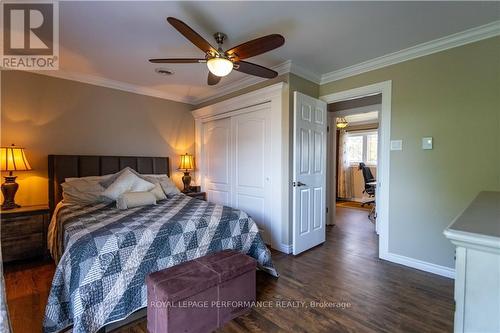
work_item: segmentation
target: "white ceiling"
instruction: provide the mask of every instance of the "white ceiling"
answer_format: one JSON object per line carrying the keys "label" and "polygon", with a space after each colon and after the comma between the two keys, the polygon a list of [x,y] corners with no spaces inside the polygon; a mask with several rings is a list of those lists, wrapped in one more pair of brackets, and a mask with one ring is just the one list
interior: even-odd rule
{"label": "white ceiling", "polygon": [[167,16],[173,16],[184,21],[208,40],[215,43],[210,35],[217,31],[221,31],[229,35],[226,48],[269,33],[281,33],[286,39],[285,45],[277,50],[249,60],[267,66],[275,66],[287,60],[317,74],[323,74],[428,41],[498,20],[500,3],[496,2],[158,2],[133,1],[90,2],[60,1],[60,71],[116,81],[143,89],[150,89],[174,96],[178,99],[193,102],[203,96],[214,94],[224,86],[245,77],[242,73],[234,72],[222,80],[221,86],[210,87],[206,85],[207,67],[203,64],[184,64],[161,66],[174,70],[175,76],[160,76],[153,71],[158,65],[149,63],[146,59],[154,57],[201,57],[202,53],[169,25],[165,21]]}
{"label": "white ceiling", "polygon": [[358,125],[370,123],[374,123],[378,122],[378,111],[370,111],[372,112],[360,113],[356,114],[348,115],[344,117],[347,121],[349,125]]}

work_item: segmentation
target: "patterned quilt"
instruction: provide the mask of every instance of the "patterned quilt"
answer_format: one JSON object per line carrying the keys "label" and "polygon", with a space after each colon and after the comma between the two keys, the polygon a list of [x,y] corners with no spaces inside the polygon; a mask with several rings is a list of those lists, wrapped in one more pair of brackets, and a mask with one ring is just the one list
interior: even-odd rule
{"label": "patterned quilt", "polygon": [[63,207],[58,214],[58,220],[64,220],[64,252],[57,266],[48,301],[43,327],[44,332],[57,332],[73,324],[73,332],[95,332],[105,325],[125,318],[136,310],[146,307],[147,297],[145,278],[147,274],[224,249],[236,249],[256,259],[260,268],[277,277],[269,251],[261,238],[256,224],[247,214],[242,211],[191,198],[181,194],[160,202],[156,205],[123,210],[116,209],[114,203],[81,207],[78,211]]}

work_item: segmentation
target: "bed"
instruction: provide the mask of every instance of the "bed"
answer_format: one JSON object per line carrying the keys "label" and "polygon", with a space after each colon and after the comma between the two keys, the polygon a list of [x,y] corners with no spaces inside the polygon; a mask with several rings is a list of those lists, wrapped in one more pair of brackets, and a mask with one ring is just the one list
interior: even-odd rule
{"label": "bed", "polygon": [[65,178],[103,175],[117,172],[127,166],[142,174],[169,174],[169,160],[165,157],[139,157],[51,155],[49,159],[49,205],[54,214],[52,223],[57,223],[60,235],[61,251],[48,300],[43,327],[44,332],[58,332],[70,327],[76,332],[96,332],[111,323],[119,322],[147,305],[145,278],[146,274],[224,249],[236,249],[256,259],[260,268],[272,275],[277,276],[269,251],[259,235],[257,225],[247,214],[239,210],[206,202],[180,194],[175,195],[152,206],[144,206],[123,210],[117,209],[114,203],[106,202],[80,206],[66,206],[60,202],[62,197],[61,184]]}

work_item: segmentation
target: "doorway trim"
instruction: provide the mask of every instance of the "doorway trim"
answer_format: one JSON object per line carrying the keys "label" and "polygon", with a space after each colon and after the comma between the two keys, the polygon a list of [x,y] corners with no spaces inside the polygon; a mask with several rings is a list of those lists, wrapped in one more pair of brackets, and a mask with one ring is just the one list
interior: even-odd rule
{"label": "doorway trim", "polygon": [[[355,88],[321,96],[319,98],[328,104],[345,100],[363,97],[376,94],[382,94],[381,110],[379,116],[380,146],[380,153],[377,171],[377,203],[376,207],[377,217],[377,230],[379,234],[379,258],[389,260],[389,205],[390,157],[391,114],[392,81],[388,80],[361,87]],[[331,189],[331,180],[327,189],[329,193]],[[331,197],[331,193],[327,197]],[[333,134],[333,127],[331,132]]]}

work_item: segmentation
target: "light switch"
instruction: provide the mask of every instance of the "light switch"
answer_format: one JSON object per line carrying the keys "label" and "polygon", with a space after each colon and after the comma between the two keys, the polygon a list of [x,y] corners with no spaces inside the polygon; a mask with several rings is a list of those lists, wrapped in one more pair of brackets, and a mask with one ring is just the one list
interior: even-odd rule
{"label": "light switch", "polygon": [[429,150],[433,149],[433,138],[431,137],[423,137],[422,140],[422,149],[425,150]]}
{"label": "light switch", "polygon": [[401,151],[402,149],[402,140],[391,140],[390,143],[390,150],[393,151]]}

